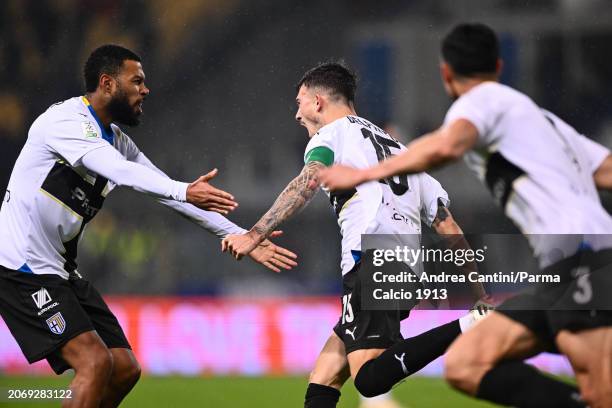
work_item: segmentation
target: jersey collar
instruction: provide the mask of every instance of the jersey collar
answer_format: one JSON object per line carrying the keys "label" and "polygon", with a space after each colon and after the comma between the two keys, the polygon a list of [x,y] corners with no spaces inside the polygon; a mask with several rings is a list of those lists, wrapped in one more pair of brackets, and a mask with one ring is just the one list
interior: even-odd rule
{"label": "jersey collar", "polygon": [[99,126],[102,132],[102,138],[112,145],[114,144],[114,133],[110,127],[105,127],[99,118],[95,111],[86,97],[82,95],[82,101],[87,107]]}

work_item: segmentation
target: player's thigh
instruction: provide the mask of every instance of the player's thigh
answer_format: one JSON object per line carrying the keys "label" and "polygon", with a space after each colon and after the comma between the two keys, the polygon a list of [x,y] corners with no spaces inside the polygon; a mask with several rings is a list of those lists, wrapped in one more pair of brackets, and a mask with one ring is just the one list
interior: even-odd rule
{"label": "player's thigh", "polygon": [[46,358],[55,372],[59,375],[69,367],[59,354],[59,349],[69,341],[82,333],[94,330],[92,323],[86,313],[81,306],[70,282],[56,275],[38,275],[10,270],[0,267],[0,312],[25,355],[30,363]]}
{"label": "player's thigh", "polygon": [[64,361],[78,373],[82,371],[93,373],[95,375],[110,375],[113,363],[111,352],[106,346],[98,334],[94,331],[88,331],[78,335],[67,342],[59,349],[59,354]]}
{"label": "player's thigh", "polygon": [[[367,272],[361,268],[358,263],[353,270],[343,276],[342,314],[333,330],[337,336],[344,344],[347,355],[368,355],[374,353],[370,350],[379,349],[384,350],[403,339],[400,329],[401,318],[408,316],[402,310],[374,310],[362,308],[362,294],[361,281],[368,278],[362,275]],[[356,357],[352,358],[357,361],[361,360]]]}
{"label": "player's thigh", "polygon": [[329,386],[340,389],[349,376],[348,362],[343,341],[332,331],[332,335],[327,340],[316,361],[314,368],[311,372],[309,382]]}
{"label": "player's thigh", "polygon": [[469,376],[478,383],[483,375],[499,361],[505,359],[522,359],[530,357],[542,351],[541,343],[534,333],[525,326],[498,312],[494,312],[454,341],[448,349],[446,356],[446,364],[447,376],[456,377]]}
{"label": "player's thigh", "polygon": [[78,297],[80,305],[86,313],[94,328],[107,347],[110,349],[125,349],[132,350],[129,342],[118,320],[95,287],[90,282],[80,279],[73,282],[74,291]]}

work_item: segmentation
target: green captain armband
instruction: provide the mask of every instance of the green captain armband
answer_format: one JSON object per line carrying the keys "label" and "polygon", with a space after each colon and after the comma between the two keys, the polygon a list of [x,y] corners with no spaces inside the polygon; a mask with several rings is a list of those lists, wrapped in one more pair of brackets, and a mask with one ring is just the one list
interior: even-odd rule
{"label": "green captain armband", "polygon": [[312,149],[306,154],[305,159],[306,164],[313,161],[321,162],[327,166],[331,166],[334,161],[334,152],[330,149],[324,146],[320,146]]}

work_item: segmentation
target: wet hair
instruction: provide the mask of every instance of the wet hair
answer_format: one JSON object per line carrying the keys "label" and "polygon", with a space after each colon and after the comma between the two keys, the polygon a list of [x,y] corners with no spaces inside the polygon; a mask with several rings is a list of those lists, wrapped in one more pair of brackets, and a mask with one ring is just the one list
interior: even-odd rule
{"label": "wet hair", "polygon": [[320,87],[329,91],[331,97],[335,99],[344,98],[348,104],[355,101],[355,96],[357,79],[355,73],[351,70],[342,62],[324,62],[312,68],[305,73],[295,87],[298,92],[302,85],[309,87]]}
{"label": "wet hair", "polygon": [[454,72],[458,75],[466,77],[472,77],[481,74],[492,74],[496,72],[499,55],[499,45],[497,37],[494,31],[489,27],[480,23],[464,23],[456,26],[445,36],[442,42],[441,51],[443,60],[450,65]]}
{"label": "wet hair", "polygon": [[119,45],[107,44],[96,48],[90,55],[85,63],[83,71],[86,91],[93,92],[98,88],[99,79],[102,74],[107,74],[112,76],[116,76],[120,70],[125,60],[141,61],[140,57],[130,50]]}

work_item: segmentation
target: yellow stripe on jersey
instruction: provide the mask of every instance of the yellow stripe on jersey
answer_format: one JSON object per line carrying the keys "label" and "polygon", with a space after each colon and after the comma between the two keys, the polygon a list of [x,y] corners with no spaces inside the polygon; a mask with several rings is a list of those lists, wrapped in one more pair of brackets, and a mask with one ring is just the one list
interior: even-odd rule
{"label": "yellow stripe on jersey", "polygon": [[90,106],[90,102],[88,100],[85,96],[82,96],[82,99],[84,103],[86,106]]}
{"label": "yellow stripe on jersey", "polygon": [[340,215],[344,209],[346,209],[349,203],[350,203],[355,199],[358,197],[358,193],[355,193],[350,199],[346,201],[338,213],[338,216],[340,216]]}
{"label": "yellow stripe on jersey", "polygon": [[45,190],[41,188],[38,190],[58,203],[67,210],[79,219],[82,221],[83,217],[77,213],[69,207],[64,203],[51,194]]}

